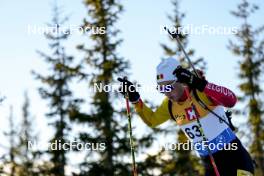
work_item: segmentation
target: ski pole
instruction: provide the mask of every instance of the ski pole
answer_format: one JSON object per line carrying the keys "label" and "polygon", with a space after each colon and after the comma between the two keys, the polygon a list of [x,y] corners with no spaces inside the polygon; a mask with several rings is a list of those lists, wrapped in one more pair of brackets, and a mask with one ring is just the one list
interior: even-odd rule
{"label": "ski pole", "polygon": [[[173,34],[170,31],[170,30],[165,27],[163,28],[169,33],[172,38],[176,39],[177,42],[180,48],[183,52],[185,56],[189,63],[189,64],[192,68],[194,72],[197,77],[201,77],[200,76],[197,72],[189,57],[184,48],[178,37],[178,34],[177,33]],[[210,160],[214,170],[216,176],[220,176],[217,166],[213,157],[212,153],[209,148],[208,146],[207,148]],[[203,138],[204,141],[206,141],[206,137],[205,135],[200,121],[198,117],[197,119],[197,122],[199,126],[199,130],[201,131]],[[202,107],[207,108],[205,109],[210,109],[205,107],[207,107],[199,98],[198,101]]]}
{"label": "ski pole", "polygon": [[[126,106],[128,121],[128,128],[129,132],[130,144],[131,151],[132,161],[133,172],[133,176],[137,176],[137,172],[135,158],[135,152],[133,138],[132,131],[131,116],[130,106],[129,103],[128,93],[126,90],[125,96],[126,102]],[[127,79],[126,77],[123,79]]]}
{"label": "ski pole", "polygon": [[185,56],[188,61],[194,72],[197,77],[200,77],[191,61],[183,46],[180,41],[178,37],[178,34],[177,33],[173,34],[170,32],[170,30],[165,27],[163,28],[169,33],[172,38],[176,39],[177,42],[180,47],[180,48],[183,52]]}

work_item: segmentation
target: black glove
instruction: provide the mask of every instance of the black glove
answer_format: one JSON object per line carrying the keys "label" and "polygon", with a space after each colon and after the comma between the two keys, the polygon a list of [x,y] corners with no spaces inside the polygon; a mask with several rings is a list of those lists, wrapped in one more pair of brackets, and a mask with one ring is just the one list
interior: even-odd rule
{"label": "black glove", "polygon": [[132,82],[128,81],[125,77],[123,78],[118,77],[120,78],[116,79],[120,82],[121,82],[121,87],[119,88],[119,92],[123,95],[125,96],[127,91],[128,97],[130,102],[135,103],[139,101],[140,97],[139,93],[137,92],[135,87]]}
{"label": "black glove", "polygon": [[178,80],[178,82],[187,84],[190,88],[195,89],[195,88],[202,92],[206,86],[207,82],[208,83],[204,78],[200,78],[198,77],[194,74],[190,72],[190,71],[179,66],[179,67],[176,68],[173,73],[177,78]]}

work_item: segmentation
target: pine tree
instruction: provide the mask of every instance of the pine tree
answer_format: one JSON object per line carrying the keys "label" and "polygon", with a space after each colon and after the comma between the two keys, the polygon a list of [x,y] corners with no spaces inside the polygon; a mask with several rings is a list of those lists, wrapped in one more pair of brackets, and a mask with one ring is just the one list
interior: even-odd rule
{"label": "pine tree", "polygon": [[18,147],[18,152],[16,157],[18,158],[19,162],[19,170],[17,174],[21,176],[35,176],[40,175],[36,162],[40,155],[41,154],[37,151],[32,151],[29,147],[28,142],[37,142],[37,137],[36,133],[33,119],[30,114],[29,109],[30,105],[30,101],[28,97],[27,93],[25,93],[25,101],[22,108],[23,115],[22,116],[22,121],[19,126],[20,126],[19,138]]}
{"label": "pine tree", "polygon": [[[105,143],[105,150],[101,151],[92,151],[87,154],[87,159],[80,164],[81,171],[80,175],[101,176],[105,175],[110,176],[116,175],[125,176],[130,175],[131,170],[130,159],[130,150],[127,125],[127,118],[124,111],[114,105],[118,97],[114,93],[103,91],[97,91],[92,94],[91,112],[89,112],[85,118],[77,117],[75,120],[87,125],[91,129],[92,133],[83,132],[79,135],[83,142],[94,143]],[[82,44],[77,47],[86,54],[85,60],[89,68],[93,70],[89,78],[89,84],[92,88],[96,84],[111,85],[116,83],[116,78],[121,75],[125,75],[128,68],[128,62],[118,55],[117,49],[123,40],[118,39],[119,30],[115,28],[115,25],[123,8],[119,1],[115,0],[85,0],[84,2],[88,12],[88,17],[84,21],[83,28],[93,28],[94,32],[97,26],[97,33],[90,33],[89,37],[92,44],[87,47],[83,44]],[[137,139],[137,144],[143,147],[151,145],[151,139],[147,134],[140,139]]]}
{"label": "pine tree", "polygon": [[[82,76],[78,73],[81,73],[81,65],[77,64],[77,67],[74,62],[75,61],[73,57],[67,55],[65,50],[64,43],[68,38],[71,32],[69,31],[62,30],[62,25],[69,19],[65,18],[61,18],[61,13],[59,8],[56,4],[53,9],[54,15],[53,13],[52,23],[47,26],[54,28],[54,31],[51,31],[45,34],[46,39],[49,40],[49,46],[52,52],[50,55],[40,51],[38,51],[41,57],[45,59],[46,63],[49,64],[49,68],[52,72],[48,75],[42,75],[38,73],[34,72],[33,73],[37,80],[41,80],[43,87],[39,88],[39,92],[42,98],[49,101],[50,112],[46,114],[49,119],[52,119],[50,124],[54,127],[55,132],[54,136],[50,141],[50,143],[59,143],[63,144],[69,141],[68,137],[71,129],[71,126],[69,122],[69,116],[71,112],[71,108],[77,106],[82,100],[73,98],[73,94],[70,88],[70,83],[77,77]],[[48,175],[65,176],[65,167],[67,164],[67,154],[68,150],[58,149],[56,150],[48,150],[47,152],[51,157],[52,167],[48,173]]]}
{"label": "pine tree", "polygon": [[32,133],[30,134],[32,128],[31,123],[28,118],[29,113],[28,109],[29,105],[29,101],[27,98],[26,101],[23,107],[23,122],[21,123],[14,123],[17,122],[14,118],[13,111],[13,107],[10,108],[9,125],[9,131],[4,133],[6,137],[7,137],[9,142],[9,146],[4,148],[8,150],[7,154],[4,155],[3,160],[3,164],[1,167],[1,174],[12,176],[35,176],[39,175],[41,176],[38,171],[34,164],[35,160],[36,153],[34,153],[28,150],[27,140],[32,139],[33,134]]}
{"label": "pine tree", "polygon": [[[173,175],[178,175],[191,176],[202,172],[202,168],[198,162],[198,158],[193,155],[191,151],[182,150],[178,150],[174,151],[168,150],[170,151],[165,151],[160,154],[170,155],[170,159],[166,160],[163,160],[164,164],[162,168],[162,175],[170,176]],[[188,34],[182,34],[179,29],[183,27],[183,21],[185,17],[185,13],[182,13],[180,9],[180,0],[172,0],[172,4],[174,8],[173,10],[173,14],[168,16],[169,19],[173,25],[175,30],[170,32],[177,32],[179,35],[179,39],[190,58],[195,55],[194,49],[188,49]],[[173,43],[172,47],[168,46],[165,44],[161,44],[161,48],[162,47],[166,56],[173,56],[177,58],[180,62],[182,66],[186,68],[191,68],[181,49],[174,38],[173,40],[169,35],[171,43]],[[175,142],[186,143],[188,140],[183,132],[177,128],[171,127],[166,129],[171,132],[167,132],[167,135],[175,135],[175,130],[178,130],[177,138]],[[196,67],[204,72],[206,64],[203,58],[199,58],[192,62]]]}
{"label": "pine tree", "polygon": [[260,37],[262,33],[263,35],[264,26],[254,29],[249,21],[249,17],[254,14],[259,7],[254,4],[250,4],[247,0],[243,0],[237,7],[236,11],[231,11],[232,15],[242,21],[241,27],[236,35],[236,40],[230,41],[229,48],[235,55],[240,57],[242,59],[238,62],[240,67],[239,78],[241,79],[241,83],[239,87],[243,94],[243,97],[239,97],[241,101],[246,103],[248,115],[248,120],[247,124],[249,124],[251,130],[250,135],[251,142],[250,151],[254,158],[258,166],[256,171],[256,175],[260,176],[264,174],[264,151],[263,146],[264,142],[263,115],[263,102],[260,96],[262,91],[260,86],[261,80],[261,69],[263,65],[264,59],[264,39]]}
{"label": "pine tree", "polygon": [[9,167],[9,171],[8,172],[4,171],[5,173],[6,174],[10,176],[16,176],[16,172],[18,167],[18,164],[16,160],[16,156],[18,152],[18,148],[17,139],[18,133],[16,130],[17,127],[16,126],[14,122],[13,108],[11,105],[10,110],[10,114],[8,119],[9,121],[9,126],[8,124],[9,131],[4,133],[4,134],[8,139],[9,143],[8,150],[7,154],[4,157],[4,162],[3,167],[4,165],[4,170]]}

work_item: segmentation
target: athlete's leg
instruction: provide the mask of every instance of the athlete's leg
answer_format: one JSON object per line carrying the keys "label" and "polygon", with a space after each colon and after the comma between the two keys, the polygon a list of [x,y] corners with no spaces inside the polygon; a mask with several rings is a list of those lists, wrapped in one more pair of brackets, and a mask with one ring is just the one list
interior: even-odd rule
{"label": "athlete's leg", "polygon": [[237,172],[237,176],[254,176],[252,173],[247,171],[238,169]]}
{"label": "athlete's leg", "polygon": [[235,154],[234,158],[240,158],[238,159],[237,160],[237,166],[238,172],[237,170],[237,175],[239,175],[239,174],[243,176],[243,173],[245,176],[245,174],[249,175],[248,173],[254,174],[254,166],[253,161],[246,149],[243,146],[239,140],[237,140],[238,150],[236,150],[234,154]]}
{"label": "athlete's leg", "polygon": [[[237,139],[232,142],[232,143],[237,145],[237,150],[225,150],[219,151],[213,154],[216,164],[221,176],[237,176],[239,173],[241,176],[245,176],[249,175],[249,172],[252,176],[254,173],[254,168],[252,160],[249,154],[238,139]],[[215,175],[215,174],[210,162],[209,157],[204,157],[203,160],[205,164],[206,170],[206,176]],[[247,175],[244,174],[248,173],[247,174]]]}

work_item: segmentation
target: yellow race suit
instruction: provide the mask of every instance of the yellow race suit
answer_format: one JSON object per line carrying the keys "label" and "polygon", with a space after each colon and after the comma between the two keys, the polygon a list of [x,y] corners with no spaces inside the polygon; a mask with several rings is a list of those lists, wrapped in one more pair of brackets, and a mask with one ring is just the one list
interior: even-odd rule
{"label": "yellow race suit", "polygon": [[[188,98],[183,102],[172,102],[172,112],[173,118],[189,139],[195,146],[196,151],[198,152],[200,156],[208,156],[208,151],[203,140],[203,137],[197,122],[197,117],[200,120],[204,134],[206,138],[207,145],[211,145],[214,150],[211,150],[212,154],[216,152],[224,146],[234,140],[236,136],[227,124],[220,120],[207,110],[204,109],[193,96],[193,93],[190,93]],[[169,101],[167,96],[163,101],[159,107],[157,107],[156,111],[152,111],[144,102],[140,101],[135,104],[136,111],[142,119],[147,125],[151,127],[155,127],[163,123],[171,118],[169,111],[168,105]],[[218,105],[214,105],[205,93],[197,91],[197,94],[199,97],[209,108],[211,110],[222,117],[223,119],[227,121],[227,118],[223,106]],[[215,147],[213,148],[213,144]]]}

